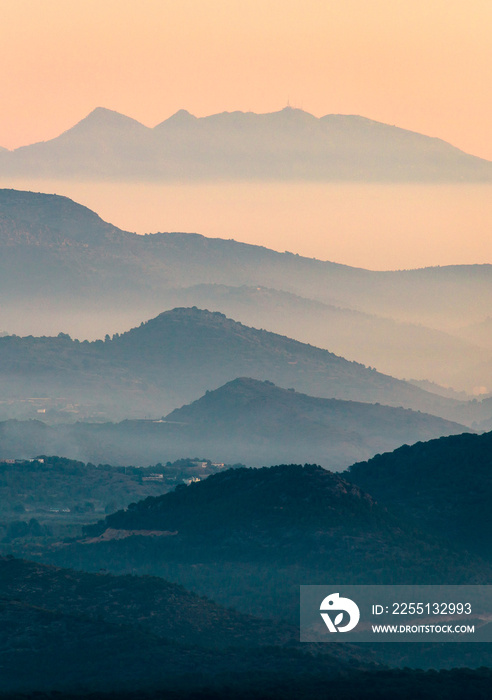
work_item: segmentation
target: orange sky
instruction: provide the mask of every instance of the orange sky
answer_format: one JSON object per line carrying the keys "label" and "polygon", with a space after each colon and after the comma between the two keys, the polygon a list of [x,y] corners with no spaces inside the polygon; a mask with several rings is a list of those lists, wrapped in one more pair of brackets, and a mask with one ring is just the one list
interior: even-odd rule
{"label": "orange sky", "polygon": [[152,127],[182,107],[199,116],[227,110],[275,111],[289,103],[319,116],[329,113],[354,113],[442,138],[467,151],[492,160],[492,0],[23,0],[2,0],[0,7],[0,73],[2,100],[0,115],[0,145],[10,148],[53,137],[77,122],[96,106],[104,106],[129,115]]}

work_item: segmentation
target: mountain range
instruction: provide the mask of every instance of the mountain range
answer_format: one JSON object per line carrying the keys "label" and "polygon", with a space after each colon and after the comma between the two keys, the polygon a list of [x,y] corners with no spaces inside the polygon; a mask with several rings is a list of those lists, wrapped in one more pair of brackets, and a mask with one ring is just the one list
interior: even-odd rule
{"label": "mountain range", "polygon": [[[0,421],[0,456],[4,459],[32,458],[37,455],[61,454],[87,462],[117,465],[163,463],[179,459],[184,456],[205,455],[214,462],[255,466],[283,462],[286,458],[312,461],[334,470],[342,469],[357,461],[396,448],[402,444],[469,431],[465,426],[435,416],[406,409],[351,401],[317,398],[275,386],[272,382],[245,378],[239,378],[170,413],[162,419],[146,420],[126,420],[119,423],[94,423],[78,421],[74,424],[59,424],[49,426],[39,421]],[[202,478],[211,471],[201,469],[198,477]],[[115,394],[114,400],[123,400],[121,394]]]}
{"label": "mountain range", "polygon": [[474,421],[489,419],[491,412],[488,402],[468,402],[435,394],[324,350],[266,331],[247,327],[221,314],[193,308],[175,308],[122,334],[107,335],[105,340],[79,342],[62,333],[56,337],[8,336],[0,338],[0,377],[3,393],[0,415],[5,418],[45,418],[51,421],[72,419],[119,420],[126,418],[157,418],[213,389],[241,376],[270,381],[318,397],[360,401],[418,410],[468,425]]}
{"label": "mountain range", "polygon": [[[492,265],[373,272],[195,234],[158,233],[141,236],[119,229],[65,197],[0,190],[0,327],[11,331],[0,336],[0,548],[11,556],[0,558],[0,692],[128,691],[195,692],[191,697],[238,697],[284,684],[283,698],[311,696],[310,682],[339,697],[364,697],[342,685],[348,676],[383,698],[365,674],[373,662],[409,667],[491,666],[492,656],[485,644],[399,645],[302,647],[297,640],[299,584],[337,582],[365,584],[485,584],[492,575],[490,516],[492,433],[475,434],[492,424],[492,346],[491,341]],[[492,182],[492,163],[468,155],[441,141],[355,116],[329,115],[320,119],[290,107],[274,114],[226,113],[198,119],[183,110],[153,129],[101,108],[54,140],[0,153],[0,175],[101,181],[253,181]],[[467,679],[482,688],[482,671]],[[296,693],[301,677],[308,685]]]}
{"label": "mountain range", "polygon": [[211,601],[197,596],[187,591],[182,587],[159,578],[115,577],[109,574],[93,574],[60,569],[22,560],[4,557],[0,559],[0,595],[2,600],[13,599],[25,605],[41,606],[47,610],[73,614],[79,613],[97,619],[103,617],[106,622],[127,625],[141,625],[160,637],[184,644],[223,648],[234,646],[250,647],[288,644],[298,646],[296,629],[280,625],[276,627],[266,622],[222,608]]}
{"label": "mountain range", "polygon": [[4,176],[25,176],[112,180],[226,180],[416,181],[433,182],[492,181],[492,166],[490,162],[467,154],[441,140],[358,116],[332,114],[317,118],[299,109],[287,107],[278,112],[263,114],[237,112],[217,114],[198,119],[185,110],[181,110],[152,129],[126,116],[104,108],[97,108],[73,127],[51,140],[0,153],[0,174]]}
{"label": "mountain range", "polygon": [[[228,470],[156,498],[148,498],[85,529],[85,538],[43,554],[47,561],[96,572],[102,565],[115,573],[131,571],[156,574],[178,582],[200,593],[211,594],[217,602],[267,617],[286,617],[294,623],[298,612],[298,586],[300,582],[320,583],[329,574],[331,580],[371,583],[425,581],[431,584],[445,573],[451,582],[478,581],[485,570],[478,565],[468,568],[466,556],[456,568],[456,557],[440,547],[440,543],[409,525],[403,524],[370,496],[341,476],[315,466],[282,465],[268,468]],[[120,530],[134,532],[134,537],[108,539],[107,533]],[[170,536],[156,538],[143,536],[148,531],[166,531]],[[271,599],[276,588],[277,599]]]}
{"label": "mountain range", "polygon": [[165,419],[174,424],[189,455],[201,452],[230,463],[232,459],[255,467],[290,460],[296,462],[304,460],[337,470],[354,462],[358,451],[375,453],[386,452],[402,444],[430,439],[433,433],[440,435],[467,432],[464,426],[406,409],[350,401],[316,398],[274,386],[272,382],[240,378],[206,394],[198,400],[169,414]]}
{"label": "mountain range", "polygon": [[384,373],[407,378],[431,378],[442,385],[471,389],[488,381],[489,372],[486,368],[490,360],[492,341],[491,326],[484,321],[470,329],[440,329],[394,319],[389,317],[314,300],[290,292],[261,286],[202,284],[166,293],[166,302],[175,306],[197,306],[221,312],[247,325],[272,331],[311,344],[329,349],[336,354],[377,368]]}
{"label": "mountain range", "polygon": [[354,648],[316,655],[301,650],[293,627],[280,623],[276,625],[228,610],[159,578],[94,574],[65,570],[7,557],[0,559],[0,642],[3,662],[0,679],[2,693],[44,691],[67,697],[66,692],[113,691],[123,698],[126,692],[165,688],[180,697],[180,689],[200,688],[204,682],[233,683],[240,687],[252,670],[276,680],[292,668],[296,674],[302,670],[328,677],[336,675],[349,665],[361,669],[371,667],[370,657]]}
{"label": "mountain range", "polygon": [[[484,323],[492,303],[492,267],[487,265],[447,267],[388,272],[373,272],[220,239],[210,239],[196,234],[164,233],[141,236],[123,231],[101,220],[96,214],[64,197],[0,189],[0,292],[2,296],[0,327],[21,335],[70,333],[80,338],[92,338],[121,332],[167,309],[179,306],[197,306],[224,313],[248,325],[266,328],[318,346],[402,378],[431,381],[463,391],[487,393],[492,386],[492,358],[486,330],[474,334],[471,324]],[[465,323],[470,325],[470,333],[462,330]]]}

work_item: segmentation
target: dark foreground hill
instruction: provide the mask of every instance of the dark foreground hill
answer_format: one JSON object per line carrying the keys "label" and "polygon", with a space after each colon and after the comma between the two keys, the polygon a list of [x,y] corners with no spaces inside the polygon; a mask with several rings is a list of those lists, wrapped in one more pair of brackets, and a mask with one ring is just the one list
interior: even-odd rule
{"label": "dark foreground hill", "polygon": [[[284,553],[288,556],[291,547],[297,548],[296,538],[300,534],[311,536],[318,527],[320,532],[330,533],[346,526],[352,531],[363,527],[367,533],[376,536],[390,532],[394,522],[369,496],[337,475],[315,466],[292,465],[257,469],[238,468],[215,475],[202,482],[180,487],[166,495],[147,499],[109,516],[99,523],[86,529],[89,536],[99,536],[107,528],[142,529],[175,531],[176,537],[188,539],[188,546],[198,551],[204,541],[217,550],[228,551],[240,560],[247,557],[248,546],[236,548],[235,541],[240,536],[254,551],[269,550],[277,537],[282,536]],[[313,557],[315,553],[306,551],[303,556],[308,558]],[[282,557],[282,551],[277,549],[275,556]],[[323,551],[321,545],[316,554]]]}
{"label": "dark foreground hill", "polygon": [[104,341],[79,342],[62,333],[57,338],[11,336],[0,338],[0,377],[3,387],[3,402],[0,407],[3,417],[39,417],[39,411],[48,419],[57,420],[71,418],[99,420],[161,416],[180,405],[190,402],[205,392],[241,376],[271,381],[319,397],[347,399],[410,408],[467,424],[481,412],[481,406],[439,396],[355,362],[350,362],[330,352],[267,331],[250,328],[227,318],[222,313],[200,310],[193,306],[166,312],[132,330]]}
{"label": "dark foreground hill", "polygon": [[[118,700],[162,700],[164,692],[167,700],[230,700],[232,692],[235,700],[325,700],[327,685],[337,700],[392,700],[396,697],[409,700],[417,697],[421,700],[461,700],[465,697],[470,700],[487,700],[492,680],[492,671],[487,668],[472,670],[466,667],[440,671],[430,670],[426,671],[405,669],[401,670],[356,671],[352,670],[335,674],[317,673],[296,675],[289,670],[277,675],[256,673],[237,676],[227,674],[214,679],[208,678],[203,684],[185,683],[180,687],[173,684],[171,689],[166,683],[153,690],[122,690],[118,692]],[[91,692],[85,695],[76,690],[63,692],[63,700],[81,700],[86,697],[91,700],[114,700],[115,693],[100,691]],[[1,700],[51,700],[53,693],[36,691],[31,693],[0,694]]]}
{"label": "dark foreground hill", "polygon": [[492,166],[489,162],[462,152],[444,141],[354,115],[327,115],[319,119],[299,109],[287,107],[280,111],[267,114],[226,112],[198,119],[183,109],[152,129],[114,111],[98,108],[69,130],[52,140],[18,148],[12,152],[0,151],[0,172],[5,175],[115,180],[244,180],[399,181],[492,181]]}
{"label": "dark foreground hill", "polygon": [[328,678],[350,664],[354,668],[368,666],[363,654],[355,648],[340,649],[317,658],[309,653],[309,648],[301,649],[293,628],[279,624],[275,625],[224,609],[177,586],[157,578],[128,576],[114,577],[107,574],[93,574],[57,569],[10,558],[1,558],[0,563],[0,647],[3,655],[0,673],[0,692],[13,691],[110,691],[148,690],[158,687],[176,691],[226,680],[240,684],[242,679],[254,671],[276,680],[288,671],[297,677],[304,672]]}
{"label": "dark foreground hill", "polygon": [[492,432],[481,435],[460,435],[402,447],[390,453],[376,456],[367,462],[353,465],[344,475],[348,479],[373,495],[379,503],[386,505],[393,512],[419,524],[427,530],[463,549],[489,558],[492,551],[492,521],[490,515],[490,506],[492,498]]}
{"label": "dark foreground hill", "polygon": [[[2,459],[27,459],[42,454],[53,453],[66,455],[87,462],[117,465],[163,463],[180,459],[184,455],[206,455],[212,462],[258,466],[290,460],[308,460],[334,470],[343,469],[354,462],[406,444],[439,436],[467,432],[467,427],[431,415],[406,409],[334,399],[320,399],[277,387],[272,382],[241,378],[206,394],[198,400],[174,411],[164,418],[155,420],[128,420],[117,423],[94,423],[82,422],[50,426],[38,421],[7,421],[0,423],[0,454]],[[213,466],[199,470],[201,478],[213,471]],[[69,492],[65,495],[72,501],[74,494]]]}
{"label": "dark foreground hill", "polygon": [[0,558],[0,596],[2,600],[14,600],[26,606],[33,606],[56,612],[100,620],[117,625],[140,626],[162,638],[180,643],[213,648],[269,646],[278,645],[298,645],[297,630],[286,625],[274,624],[220,607],[208,599],[194,595],[182,587],[157,577],[113,576],[107,573],[94,574],[62,569],[14,558]]}
{"label": "dark foreground hill", "polygon": [[[209,595],[222,604],[267,618],[282,618],[298,624],[299,584],[355,583],[406,584],[467,584],[488,583],[492,574],[491,562],[465,550],[419,529],[420,523],[387,510],[372,498],[341,477],[317,467],[289,465],[269,468],[229,470],[156,498],[148,498],[87,528],[85,539],[42,552],[43,560],[96,572],[102,566],[116,573],[134,572],[157,575],[178,582],[199,593]],[[375,657],[394,665],[447,668],[465,663],[472,666],[490,665],[489,645],[411,645],[377,645]],[[168,534],[150,538],[149,530]]]}
{"label": "dark foreground hill", "polygon": [[280,623],[271,624],[224,609],[179,587],[155,578],[130,576],[118,577],[59,569],[8,558],[0,560],[0,641],[2,656],[0,675],[0,697],[4,700],[20,700],[54,698],[108,700],[118,697],[127,700],[155,700],[165,697],[171,700],[203,700],[241,698],[270,700],[326,697],[327,686],[343,700],[351,698],[384,699],[419,697],[425,700],[460,698],[486,698],[491,674],[487,669],[429,672],[385,669],[369,660],[374,656],[371,650],[344,644],[324,645],[323,649],[300,644],[292,636],[296,629]]}
{"label": "dark foreground hill", "polygon": [[[491,567],[462,554],[457,555],[407,523],[403,524],[370,497],[340,477],[319,467],[290,465],[269,468],[228,470],[157,498],[150,498],[112,515],[86,530],[87,539],[43,554],[52,562],[92,570],[104,566],[115,572],[135,571],[160,575],[212,596],[221,603],[266,616],[284,616],[295,622],[298,612],[298,586],[302,583],[324,583],[328,580],[358,583],[459,583],[484,581]],[[173,533],[167,537],[150,538],[144,533],[151,530]],[[135,534],[119,540],[114,533],[122,530]]]}

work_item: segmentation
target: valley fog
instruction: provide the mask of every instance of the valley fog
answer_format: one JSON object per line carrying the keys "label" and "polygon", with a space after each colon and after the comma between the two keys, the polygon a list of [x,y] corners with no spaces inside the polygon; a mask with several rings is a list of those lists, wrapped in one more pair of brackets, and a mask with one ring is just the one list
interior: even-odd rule
{"label": "valley fog", "polygon": [[[40,263],[43,249],[49,256],[54,248],[33,247],[34,259],[15,262],[6,247],[3,272],[4,303],[0,312],[0,331],[4,334],[51,336],[66,333],[80,340],[92,340],[125,332],[169,309],[185,306],[218,311],[253,328],[262,328],[308,343],[402,379],[427,380],[478,396],[491,392],[489,267],[464,265],[490,261],[488,227],[492,212],[491,186],[451,185],[246,184],[156,185],[30,181],[15,186],[60,193],[75,200],[59,200],[69,207],[64,226],[72,226],[80,215],[95,225],[90,244],[105,245],[105,221],[131,232],[196,231],[207,237],[168,234],[132,237],[140,252],[128,249],[120,260],[112,243],[104,255],[97,253],[91,262],[90,248],[62,244],[60,258]],[[275,255],[272,250],[288,250],[299,255]],[[366,272],[390,268],[415,272]],[[319,263],[303,255],[343,264]],[[420,265],[436,265],[434,269],[414,270]],[[263,247],[244,247],[236,240]],[[34,223],[34,235],[45,229]],[[44,286],[55,284],[46,297]]]}

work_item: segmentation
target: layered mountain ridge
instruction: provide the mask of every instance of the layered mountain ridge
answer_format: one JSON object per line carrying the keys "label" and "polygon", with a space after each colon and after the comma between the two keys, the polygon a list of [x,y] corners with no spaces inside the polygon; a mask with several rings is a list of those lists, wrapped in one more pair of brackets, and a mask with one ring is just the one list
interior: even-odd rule
{"label": "layered mountain ridge", "polygon": [[[96,337],[121,333],[168,308],[197,305],[222,312],[248,326],[269,329],[328,350],[333,353],[382,370],[382,374],[429,381],[470,393],[487,394],[492,387],[492,360],[489,347],[479,339],[462,337],[463,318],[478,324],[488,315],[492,299],[492,266],[461,266],[390,272],[373,272],[220,239],[209,239],[197,234],[164,233],[141,236],[126,232],[102,221],[96,214],[64,197],[9,190],[0,190],[0,290],[3,302],[0,314],[0,326],[20,335],[71,333],[83,338],[86,332]],[[208,386],[200,385],[197,392],[179,397],[159,409],[160,414],[197,397],[199,393],[240,376],[255,376],[246,365]],[[485,407],[469,421],[464,416],[445,414],[459,422],[482,422],[491,416]],[[284,386],[293,385],[281,376],[256,375]],[[347,395],[339,397],[388,402],[386,398]],[[307,393],[316,393],[308,384],[296,388]],[[434,412],[427,404],[417,408]]]}
{"label": "layered mountain ridge", "polygon": [[60,305],[51,288],[53,273],[70,272],[72,284],[62,275],[59,284],[75,309],[80,298],[79,283],[84,285],[85,303],[93,305],[96,298],[114,306],[123,291],[130,308],[156,308],[155,296],[159,297],[160,311],[167,295],[177,296],[180,291],[199,285],[225,285],[237,290],[240,286],[269,288],[325,303],[404,321],[427,322],[440,328],[463,324],[463,318],[480,321],[488,315],[492,296],[492,265],[469,265],[377,272],[270,250],[264,247],[188,233],[131,234],[105,222],[93,212],[65,197],[23,191],[2,189],[0,193],[0,252],[1,290],[7,303],[34,295],[49,298],[55,309]]}
{"label": "layered mountain ridge", "polygon": [[[431,415],[406,409],[342,400],[317,398],[275,386],[272,382],[240,378],[206,394],[191,404],[175,410],[163,419],[143,420],[125,420],[119,423],[77,421],[73,424],[47,425],[39,421],[0,421],[0,456],[4,458],[32,458],[41,454],[62,454],[88,462],[118,465],[167,462],[186,456],[205,455],[213,462],[235,464],[240,463],[258,467],[291,459],[315,462],[333,470],[345,468],[354,462],[416,441],[469,431],[467,427]],[[201,470],[200,479],[206,473]]]}
{"label": "layered mountain ridge", "polygon": [[1,376],[5,400],[26,400],[32,397],[47,397],[45,408],[53,407],[61,396],[81,415],[104,418],[147,417],[150,412],[158,416],[194,399],[202,393],[241,376],[270,381],[314,396],[379,403],[419,410],[453,420],[468,422],[480,406],[439,396],[321,349],[266,331],[247,327],[219,313],[195,308],[175,308],[120,335],[101,341],[73,341],[66,333],[55,337],[27,337],[7,336],[0,339]]}

